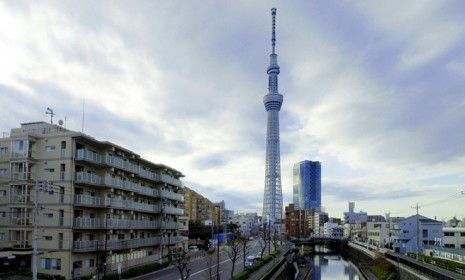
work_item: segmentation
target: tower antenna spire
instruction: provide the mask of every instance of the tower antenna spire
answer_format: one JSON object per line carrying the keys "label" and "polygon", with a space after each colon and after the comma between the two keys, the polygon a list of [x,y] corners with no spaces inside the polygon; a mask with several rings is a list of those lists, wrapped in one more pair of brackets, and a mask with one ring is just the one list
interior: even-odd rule
{"label": "tower antenna spire", "polygon": [[276,8],[272,8],[271,10],[272,18],[272,40],[271,38],[272,46],[272,54],[275,54],[275,48],[276,36],[275,32],[276,12]]}

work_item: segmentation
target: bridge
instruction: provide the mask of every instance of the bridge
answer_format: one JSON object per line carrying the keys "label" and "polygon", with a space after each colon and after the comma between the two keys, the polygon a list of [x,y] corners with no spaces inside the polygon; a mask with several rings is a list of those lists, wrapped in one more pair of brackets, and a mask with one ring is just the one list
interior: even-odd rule
{"label": "bridge", "polygon": [[345,242],[348,240],[345,238],[338,237],[319,235],[314,235],[309,237],[303,238],[291,238],[290,241],[295,244],[298,245],[305,245],[324,244],[332,244]]}

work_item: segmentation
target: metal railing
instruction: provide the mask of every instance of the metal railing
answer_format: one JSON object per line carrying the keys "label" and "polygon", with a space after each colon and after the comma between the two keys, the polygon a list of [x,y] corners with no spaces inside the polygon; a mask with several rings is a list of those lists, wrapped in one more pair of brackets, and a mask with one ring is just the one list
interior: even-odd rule
{"label": "metal railing", "polygon": [[163,209],[163,213],[168,214],[179,215],[183,215],[184,213],[184,209],[173,207],[168,206],[164,206]]}
{"label": "metal railing", "polygon": [[161,189],[160,194],[161,197],[173,200],[175,200],[179,201],[184,202],[184,196],[181,194],[175,193],[171,191],[166,190],[162,190]]}
{"label": "metal railing", "polygon": [[183,224],[178,222],[168,221],[170,222],[161,222],[160,227],[162,229],[179,229],[183,228]]}
{"label": "metal railing", "polygon": [[80,172],[76,172],[75,175],[75,181],[79,183],[86,183],[96,185],[101,185],[102,181],[101,175],[100,177],[99,175],[92,173]]}
{"label": "metal railing", "polygon": [[99,154],[95,152],[90,151],[85,149],[78,149],[76,152],[76,160],[84,160],[99,164],[103,163],[102,162],[102,156]]}
{"label": "metal railing", "polygon": [[105,249],[108,250],[129,249],[146,246],[152,246],[160,244],[160,237],[150,237],[148,238],[135,239],[113,240],[107,240],[106,242],[103,240],[96,240],[74,241],[73,244],[73,251],[83,252],[90,251],[97,251],[97,246],[100,251]]}
{"label": "metal railing", "polygon": [[19,194],[15,195],[12,195],[10,198],[10,203],[32,203],[32,197],[29,195],[24,195]]}
{"label": "metal railing", "polygon": [[98,229],[102,229],[106,228],[111,229],[127,229],[131,228],[152,229],[159,228],[160,223],[159,221],[141,220],[114,219],[87,218],[75,218],[73,222],[73,227],[75,228],[86,229],[91,228]]}
{"label": "metal railing", "polygon": [[155,197],[159,197],[159,191],[148,187],[144,187],[140,185],[129,180],[122,180],[121,178],[117,177],[112,177],[108,175],[104,177],[104,183],[106,186],[113,187],[129,191],[134,192],[141,194]]}
{"label": "metal railing", "polygon": [[31,180],[31,173],[29,172],[12,172],[11,175],[11,180]]}

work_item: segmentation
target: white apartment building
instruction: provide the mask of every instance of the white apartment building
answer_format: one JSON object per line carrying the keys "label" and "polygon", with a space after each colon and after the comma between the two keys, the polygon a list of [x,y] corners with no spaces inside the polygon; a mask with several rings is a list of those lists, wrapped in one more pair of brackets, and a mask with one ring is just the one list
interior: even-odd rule
{"label": "white apartment building", "polygon": [[389,242],[390,226],[389,222],[385,222],[381,221],[377,222],[372,222],[370,221],[366,223],[368,242],[369,244],[377,247],[380,248],[384,247]]}
{"label": "white apartment building", "polygon": [[[180,193],[182,173],[170,167],[154,163],[127,149],[107,141],[100,141],[85,134],[68,130],[63,127],[42,122],[22,123],[20,128],[12,129],[10,135],[0,139],[0,247],[3,253],[16,260],[16,265],[31,266],[34,199],[40,202],[38,225],[39,272],[54,275],[61,275],[69,279],[105,271],[115,271],[119,264],[123,270],[135,265],[157,262],[168,253],[168,249],[182,244],[183,239],[179,231],[183,227],[179,217],[184,214],[183,205],[184,197]],[[49,181],[49,189],[42,188],[35,198],[35,186],[37,181]]]}
{"label": "white apartment building", "polygon": [[443,230],[444,237],[443,238],[443,242],[442,242],[444,247],[448,248],[465,249],[465,227],[444,227]]}
{"label": "white apartment building", "polygon": [[354,211],[355,207],[355,202],[349,202],[349,210],[348,212],[344,212],[344,216],[343,221],[344,219],[344,224],[350,224],[365,223],[367,220],[367,216],[368,218],[367,212],[361,212],[363,211],[357,212]]}

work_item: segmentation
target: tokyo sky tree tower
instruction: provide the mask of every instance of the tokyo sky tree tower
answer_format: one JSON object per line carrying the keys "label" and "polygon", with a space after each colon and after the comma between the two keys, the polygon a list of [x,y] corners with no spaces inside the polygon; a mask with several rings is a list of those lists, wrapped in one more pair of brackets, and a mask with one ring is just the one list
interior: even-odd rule
{"label": "tokyo sky tree tower", "polygon": [[263,206],[263,216],[264,220],[268,216],[272,223],[282,220],[282,207],[283,201],[281,183],[280,156],[279,123],[279,113],[283,100],[283,96],[278,93],[278,76],[280,69],[277,63],[277,54],[275,54],[275,24],[276,8],[271,8],[272,20],[272,52],[270,56],[270,65],[266,71],[269,77],[268,88],[269,92],[264,96],[263,100],[267,114],[267,127],[266,150],[266,159],[265,184]]}

